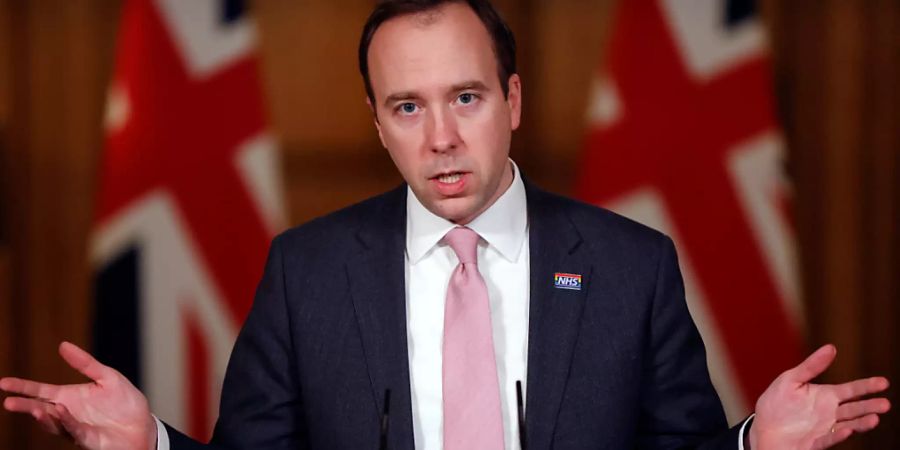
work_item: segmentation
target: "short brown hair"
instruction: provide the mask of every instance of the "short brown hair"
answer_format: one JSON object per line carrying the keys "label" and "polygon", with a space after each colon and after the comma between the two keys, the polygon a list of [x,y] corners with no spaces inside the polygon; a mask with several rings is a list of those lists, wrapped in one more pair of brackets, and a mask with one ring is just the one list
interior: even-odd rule
{"label": "short brown hair", "polygon": [[372,38],[381,24],[388,20],[399,16],[426,12],[448,3],[465,3],[472,9],[484,25],[492,39],[494,53],[498,64],[498,75],[504,96],[508,96],[508,81],[510,76],[516,72],[516,45],[514,37],[508,26],[488,0],[384,0],[379,2],[369,17],[364,27],[361,37],[358,51],[359,69],[364,81],[366,93],[373,105],[375,100],[369,74],[368,51]]}

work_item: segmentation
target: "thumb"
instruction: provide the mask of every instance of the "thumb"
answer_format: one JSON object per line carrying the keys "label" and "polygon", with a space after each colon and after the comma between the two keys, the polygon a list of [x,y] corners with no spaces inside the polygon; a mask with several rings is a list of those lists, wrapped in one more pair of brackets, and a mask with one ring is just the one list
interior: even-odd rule
{"label": "thumb", "polygon": [[797,366],[789,371],[791,380],[798,383],[808,383],[821,374],[829,367],[836,357],[836,347],[831,344],[826,344],[818,349]]}
{"label": "thumb", "polygon": [[112,373],[112,369],[100,363],[87,352],[75,345],[64,341],[59,345],[59,355],[72,367],[95,382],[99,382],[109,377]]}

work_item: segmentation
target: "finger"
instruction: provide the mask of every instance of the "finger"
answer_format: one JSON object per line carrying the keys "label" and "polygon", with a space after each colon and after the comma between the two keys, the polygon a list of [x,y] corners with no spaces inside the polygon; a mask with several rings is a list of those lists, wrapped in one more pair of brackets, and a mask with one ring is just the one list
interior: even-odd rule
{"label": "finger", "polygon": [[835,431],[836,432],[843,429],[849,429],[854,432],[859,433],[865,432],[875,428],[879,424],[880,420],[878,414],[872,414],[851,420],[838,422],[834,427]]}
{"label": "finger", "polygon": [[59,353],[68,364],[75,369],[92,380],[96,382],[109,378],[112,373],[110,368],[100,363],[87,352],[72,343],[66,342],[62,342],[59,347]]}
{"label": "finger", "polygon": [[798,383],[807,383],[825,371],[835,359],[836,355],[836,349],[831,343],[821,347],[814,352],[801,363],[797,366],[787,372],[792,380]]}
{"label": "finger", "polygon": [[31,415],[39,424],[42,428],[51,433],[59,434],[60,429],[55,419],[55,414],[51,410],[53,408],[51,404],[43,401],[29,398],[13,397],[8,397],[3,404],[5,409],[11,412],[21,413]]}
{"label": "finger", "polygon": [[837,410],[836,417],[838,421],[844,421],[859,418],[871,414],[882,414],[887,412],[890,408],[890,402],[884,398],[874,398],[865,400],[846,403],[839,406]]}
{"label": "finger", "polygon": [[14,378],[3,378],[0,382],[0,389],[7,392],[18,394],[41,399],[50,400],[54,399],[59,391],[60,387],[56,385],[41,383],[29,380]]}
{"label": "finger", "polygon": [[17,397],[9,397],[4,400],[3,405],[5,409],[11,412],[30,414],[34,411],[42,408],[50,403],[45,401],[31,398]]}
{"label": "finger", "polygon": [[841,429],[837,429],[816,439],[813,444],[813,450],[823,450],[834,446],[846,440],[853,434],[853,430],[848,428]]}
{"label": "finger", "polygon": [[841,402],[858,398],[868,395],[884,391],[889,387],[889,383],[887,379],[883,377],[870,377],[872,378],[860,379],[834,386],[837,394]]}

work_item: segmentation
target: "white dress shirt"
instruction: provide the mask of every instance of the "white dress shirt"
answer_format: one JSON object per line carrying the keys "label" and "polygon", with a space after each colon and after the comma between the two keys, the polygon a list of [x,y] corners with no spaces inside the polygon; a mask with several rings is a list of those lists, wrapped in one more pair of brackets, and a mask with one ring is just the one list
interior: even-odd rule
{"label": "white dress shirt", "polygon": [[[517,410],[515,381],[522,381],[524,395],[526,374],[529,297],[529,254],[525,188],[515,164],[511,162],[515,178],[504,194],[484,212],[467,225],[481,236],[477,250],[478,268],[487,285],[490,306],[493,338],[500,386],[501,405],[506,449],[519,449]],[[406,283],[407,331],[413,422],[416,448],[420,450],[441,450],[443,441],[442,366],[442,345],[445,296],[451,275],[459,261],[452,249],[440,240],[456,225],[428,211],[409,189],[407,201]]]}

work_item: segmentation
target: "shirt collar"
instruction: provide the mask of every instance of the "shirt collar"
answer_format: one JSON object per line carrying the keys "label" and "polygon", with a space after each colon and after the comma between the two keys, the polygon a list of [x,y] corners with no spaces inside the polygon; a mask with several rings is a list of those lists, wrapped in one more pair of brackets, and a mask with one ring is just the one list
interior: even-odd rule
{"label": "shirt collar", "polygon": [[[471,222],[467,226],[479,234],[488,244],[496,249],[506,259],[512,262],[517,261],[525,238],[527,226],[526,195],[525,187],[516,164],[510,159],[513,170],[513,181],[509,188],[486,210]],[[407,230],[406,249],[410,263],[415,264],[420,260],[456,225],[449,221],[434,214],[422,205],[409,187],[408,189],[407,202]]]}

